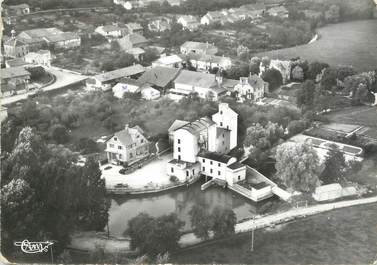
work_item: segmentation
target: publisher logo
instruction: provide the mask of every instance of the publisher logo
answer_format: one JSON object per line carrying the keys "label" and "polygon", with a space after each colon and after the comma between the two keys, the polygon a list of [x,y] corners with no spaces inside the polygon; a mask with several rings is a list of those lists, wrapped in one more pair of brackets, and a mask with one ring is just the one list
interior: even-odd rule
{"label": "publisher logo", "polygon": [[53,245],[53,242],[48,241],[42,242],[31,242],[26,239],[20,242],[15,242],[14,244],[15,246],[19,246],[24,253],[32,254],[34,253],[38,253],[47,252],[50,245]]}

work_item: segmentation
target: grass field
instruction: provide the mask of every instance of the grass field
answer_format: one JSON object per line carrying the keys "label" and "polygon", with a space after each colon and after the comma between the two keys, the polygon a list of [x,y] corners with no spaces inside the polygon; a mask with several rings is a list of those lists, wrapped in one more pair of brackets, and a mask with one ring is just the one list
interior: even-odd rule
{"label": "grass field", "polygon": [[284,49],[277,50],[255,54],[258,56],[269,56],[270,58],[285,59],[300,57],[312,61],[321,61],[326,62],[333,66],[342,65],[351,65],[360,71],[365,71],[377,68],[377,20],[367,20],[365,21],[356,21],[325,26],[317,31],[321,35],[319,40],[311,44]]}
{"label": "grass field", "polygon": [[335,112],[327,115],[326,116],[330,121],[338,123],[340,123],[362,125],[376,128],[377,131],[377,107],[372,107],[362,106],[360,107],[354,107]]}

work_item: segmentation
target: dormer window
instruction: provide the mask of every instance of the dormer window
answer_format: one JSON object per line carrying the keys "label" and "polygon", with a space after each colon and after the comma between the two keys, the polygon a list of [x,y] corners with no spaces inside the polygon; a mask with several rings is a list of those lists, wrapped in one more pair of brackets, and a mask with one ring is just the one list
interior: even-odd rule
{"label": "dormer window", "polygon": [[117,141],[117,137],[114,137],[114,141]]}

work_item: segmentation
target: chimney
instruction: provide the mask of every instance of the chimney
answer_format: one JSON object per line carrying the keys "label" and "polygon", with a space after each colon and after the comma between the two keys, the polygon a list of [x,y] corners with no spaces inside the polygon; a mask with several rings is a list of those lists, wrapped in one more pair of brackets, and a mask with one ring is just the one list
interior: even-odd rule
{"label": "chimney", "polygon": [[127,132],[129,128],[129,124],[125,124],[125,129]]}
{"label": "chimney", "polygon": [[13,40],[16,36],[16,32],[13,28],[11,31],[11,37]]}

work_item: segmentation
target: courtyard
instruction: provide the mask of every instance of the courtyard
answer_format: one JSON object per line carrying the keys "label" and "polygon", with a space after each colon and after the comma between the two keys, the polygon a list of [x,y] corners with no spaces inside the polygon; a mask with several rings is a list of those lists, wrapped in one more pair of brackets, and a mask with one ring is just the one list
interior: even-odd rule
{"label": "courtyard", "polygon": [[102,177],[106,180],[106,188],[115,188],[116,185],[121,184],[130,189],[145,189],[156,188],[167,185],[171,184],[170,178],[166,173],[166,166],[169,161],[173,159],[172,153],[168,153],[154,159],[141,167],[142,168],[137,169],[129,174],[122,174],[118,172],[124,167],[111,164],[105,164],[100,167],[102,173]]}

